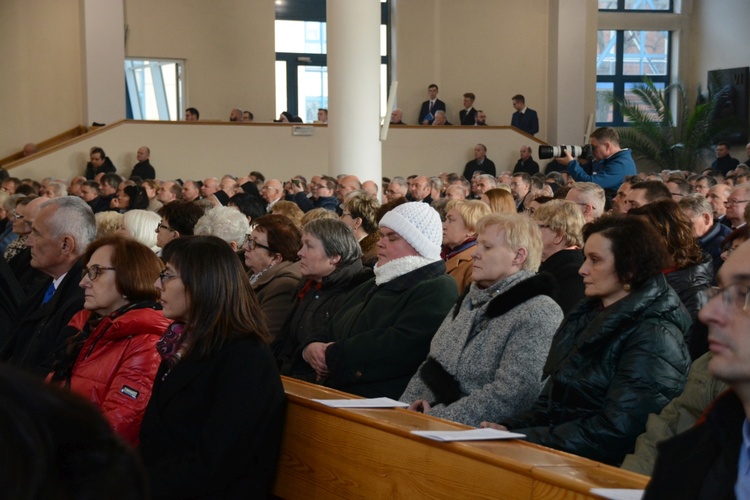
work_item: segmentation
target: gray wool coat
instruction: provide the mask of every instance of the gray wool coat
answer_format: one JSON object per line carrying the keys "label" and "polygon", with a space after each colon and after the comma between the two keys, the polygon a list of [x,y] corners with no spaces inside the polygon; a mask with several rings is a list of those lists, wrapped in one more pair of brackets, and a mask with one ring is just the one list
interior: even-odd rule
{"label": "gray wool coat", "polygon": [[[400,400],[409,404],[423,398],[433,406],[427,414],[477,427],[483,420],[496,422],[526,410],[535,402],[542,388],[542,372],[554,334],[563,319],[563,312],[550,295],[554,295],[553,282],[547,274],[537,275],[528,271],[520,271],[483,290],[472,283],[468,293],[447,316],[432,340],[428,359],[412,378]],[[456,400],[447,404],[439,399],[446,394],[441,390],[433,390],[436,383],[429,366],[435,360],[456,383]]]}

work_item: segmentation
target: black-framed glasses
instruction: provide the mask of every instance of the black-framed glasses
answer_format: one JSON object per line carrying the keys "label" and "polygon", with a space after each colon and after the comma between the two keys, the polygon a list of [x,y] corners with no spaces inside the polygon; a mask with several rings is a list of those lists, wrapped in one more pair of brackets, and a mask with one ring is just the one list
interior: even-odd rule
{"label": "black-framed glasses", "polygon": [[155,232],[157,233],[162,229],[164,229],[168,231],[176,231],[176,230],[160,222],[157,226]]}
{"label": "black-framed glasses", "polygon": [[276,253],[271,247],[259,243],[253,239],[251,234],[247,234],[244,242],[242,246],[247,246],[249,250],[253,251],[257,247],[263,248],[269,251],[269,252]]}
{"label": "black-framed glasses", "polygon": [[730,308],[735,307],[743,311],[747,311],[750,301],[750,287],[746,285],[736,284],[732,284],[724,287],[711,287],[707,290],[709,300],[720,295],[724,306]]}
{"label": "black-framed glasses", "polygon": [[182,276],[171,274],[170,274],[166,268],[159,273],[159,277],[162,288],[165,286],[165,283],[173,279],[181,277]]}
{"label": "black-framed glasses", "polygon": [[728,200],[723,203],[725,207],[729,207],[738,205],[740,204],[749,202],[750,200]]}
{"label": "black-framed glasses", "polygon": [[113,267],[108,267],[97,265],[93,265],[89,267],[84,267],[82,270],[82,278],[87,276],[89,280],[92,281],[96,280],[100,274],[104,271],[109,270],[117,270]]}

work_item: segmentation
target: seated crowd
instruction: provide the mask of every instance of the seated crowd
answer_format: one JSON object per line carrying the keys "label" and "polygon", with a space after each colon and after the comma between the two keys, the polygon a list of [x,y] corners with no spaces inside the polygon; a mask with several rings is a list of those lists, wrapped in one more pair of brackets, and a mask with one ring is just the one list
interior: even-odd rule
{"label": "seated crowd", "polygon": [[[92,148],[86,175],[69,181],[4,179],[0,193],[0,324],[0,361],[45,381],[50,388],[78,394],[95,405],[115,433],[139,454],[146,472],[142,478],[154,498],[262,496],[272,485],[286,408],[280,373],[366,397],[389,397],[409,404],[411,410],[469,425],[521,431],[528,441],[654,476],[654,491],[671,491],[675,466],[658,457],[657,447],[677,457],[690,436],[706,450],[706,463],[694,463],[682,452],[685,466],[699,472],[691,480],[693,494],[708,486],[746,492],[747,480],[734,469],[743,437],[738,427],[727,437],[714,428],[730,417],[742,428],[743,383],[750,383],[750,361],[733,352],[746,342],[748,303],[750,189],[747,166],[739,166],[726,175],[709,168],[700,174],[668,172],[622,176],[616,186],[598,184],[596,174],[581,181],[575,159],[560,171],[530,174],[522,169],[487,173],[486,147],[479,145],[464,172],[364,181],[352,175],[266,179],[260,172],[200,180],[157,180],[146,147],[138,149],[139,175],[123,180],[100,148]],[[719,398],[706,419],[699,419],[726,384],[735,391]],[[691,429],[663,446],[658,443]]]}

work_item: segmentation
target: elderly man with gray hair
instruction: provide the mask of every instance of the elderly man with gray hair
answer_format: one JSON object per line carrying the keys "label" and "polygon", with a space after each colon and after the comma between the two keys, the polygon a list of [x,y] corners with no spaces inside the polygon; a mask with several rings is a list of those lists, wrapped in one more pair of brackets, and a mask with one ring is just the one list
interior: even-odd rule
{"label": "elderly man with gray hair", "polygon": [[711,256],[713,265],[714,276],[723,262],[721,255],[723,250],[722,244],[727,235],[731,233],[731,229],[718,221],[715,222],[713,216],[713,209],[711,203],[700,194],[690,194],[683,197],[678,203],[681,210],[692,222],[694,234],[703,252]]}
{"label": "elderly man with gray hair", "polygon": [[[82,267],[80,259],[86,248],[95,238],[96,226],[93,212],[86,202],[76,197],[61,197],[43,203],[31,224],[32,231],[26,243],[31,250],[31,266],[49,277],[34,289],[20,305],[12,327],[7,329],[8,335],[1,337],[0,359],[42,377],[49,373],[52,367],[51,356],[66,345],[68,331],[66,326],[74,314],[83,308],[84,290],[78,286],[81,279]],[[108,272],[106,268],[96,268],[96,273]]]}
{"label": "elderly man with gray hair", "polygon": [[244,260],[244,251],[242,247],[250,231],[250,227],[247,216],[235,208],[218,206],[208,210],[196,223],[193,231],[195,235],[210,235],[218,237],[228,243],[232,248],[236,252],[241,250],[243,253],[242,260]]}
{"label": "elderly man with gray hair", "polygon": [[587,223],[592,222],[596,220],[603,215],[605,204],[605,193],[602,187],[597,184],[589,182],[576,182],[568,192],[565,200],[572,201],[578,205]]}

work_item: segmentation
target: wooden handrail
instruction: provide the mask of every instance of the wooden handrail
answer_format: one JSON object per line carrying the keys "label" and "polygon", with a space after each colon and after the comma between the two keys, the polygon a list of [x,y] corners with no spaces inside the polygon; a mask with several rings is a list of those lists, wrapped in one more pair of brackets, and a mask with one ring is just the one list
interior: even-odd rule
{"label": "wooden handrail", "polygon": [[37,153],[29,156],[25,157],[22,150],[4,158],[0,158],[0,163],[4,168],[8,168],[7,164],[12,163],[25,158],[32,158],[44,150],[85,134],[89,131],[86,127],[79,125],[73,128],[37,144]]}
{"label": "wooden handrail", "polygon": [[595,498],[588,492],[592,488],[645,488],[648,478],[583,458],[522,441],[495,441],[440,443],[412,435],[410,430],[461,430],[467,426],[400,409],[333,409],[317,403],[311,399],[354,398],[348,394],[284,377],[284,385],[288,400],[285,428],[276,480],[273,493],[283,499],[317,498]]}

